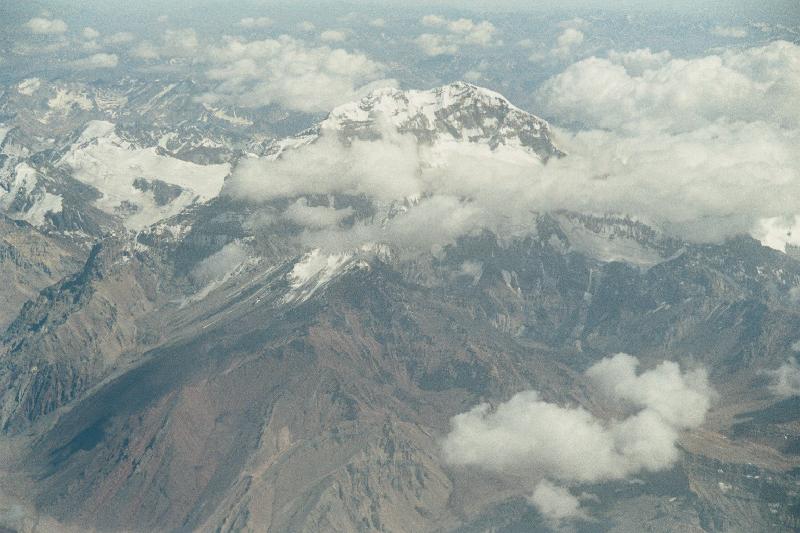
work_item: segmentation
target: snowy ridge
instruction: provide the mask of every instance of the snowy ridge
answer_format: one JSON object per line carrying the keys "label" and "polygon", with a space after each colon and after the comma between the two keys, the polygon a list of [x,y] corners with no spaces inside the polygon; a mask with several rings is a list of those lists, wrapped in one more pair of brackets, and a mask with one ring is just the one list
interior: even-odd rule
{"label": "snowy ridge", "polygon": [[520,109],[512,104],[499,93],[463,82],[456,83],[426,91],[412,90],[404,91],[393,88],[383,88],[375,90],[357,102],[348,103],[334,109],[320,125],[321,131],[336,131],[355,137],[370,133],[387,122],[399,131],[413,133],[420,141],[430,143],[441,140],[488,143],[493,149],[501,145],[524,148],[535,153],[543,159],[564,154],[553,145],[548,122]]}
{"label": "snowy ridge", "polygon": [[369,262],[364,258],[365,252],[369,255],[378,255],[382,248],[378,247],[374,248],[366,247],[362,251],[358,252],[323,253],[320,249],[315,249],[302,256],[294,265],[292,269],[286,276],[289,286],[289,291],[283,298],[284,303],[299,303],[307,300],[336,277],[354,269],[367,270],[371,268]]}
{"label": "snowy ridge", "polygon": [[156,147],[138,148],[116,135],[114,124],[106,121],[91,121],[60,161],[61,165],[71,168],[76,179],[97,189],[103,196],[95,202],[96,207],[104,211],[121,217],[128,228],[139,229],[174,215],[194,203],[207,201],[217,196],[230,169],[230,164],[201,165],[162,155]]}
{"label": "snowy ridge", "polygon": [[39,173],[29,165],[23,162],[16,165],[10,172],[8,176],[0,176],[0,210],[4,212],[10,217],[20,220],[24,220],[37,227],[45,226],[47,213],[61,213],[63,197],[46,191],[40,181]]}

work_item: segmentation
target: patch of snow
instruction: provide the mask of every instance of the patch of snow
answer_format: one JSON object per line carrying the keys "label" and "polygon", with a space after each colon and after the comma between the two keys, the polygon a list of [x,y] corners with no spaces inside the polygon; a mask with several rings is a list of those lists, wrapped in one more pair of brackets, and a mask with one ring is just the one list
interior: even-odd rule
{"label": "patch of snow", "polygon": [[248,126],[253,125],[252,121],[246,118],[241,117],[237,117],[234,112],[234,115],[230,115],[226,114],[223,110],[215,108],[205,103],[203,105],[206,110],[212,113],[213,116],[222,120],[224,120],[234,125],[244,126]]}
{"label": "patch of snow", "polygon": [[[138,148],[116,136],[113,123],[104,121],[91,121],[77,141],[59,162],[71,168],[76,179],[93,187],[101,193],[102,197],[95,201],[95,206],[106,212],[121,216],[129,229],[136,230],[177,214],[192,203],[209,201],[218,195],[230,170],[230,164],[202,165],[162,155],[156,147]],[[137,177],[149,180],[159,180],[183,189],[179,196],[164,205],[157,205],[152,191],[143,191],[132,186]]]}
{"label": "patch of snow", "polygon": [[624,262],[642,268],[649,268],[664,261],[664,259],[657,250],[645,246],[632,238],[613,236],[594,232],[580,224],[561,217],[560,224],[567,236],[571,249],[602,262]]}
{"label": "patch of snow", "polygon": [[90,110],[94,107],[92,102],[85,94],[58,87],[56,95],[47,102],[49,109],[63,113],[67,113],[75,106],[85,111]]}
{"label": "patch of snow", "polygon": [[39,180],[37,171],[26,163],[19,163],[14,169],[8,190],[0,189],[0,209],[8,211],[18,194],[27,194],[26,204],[30,204],[25,211],[8,213],[13,219],[24,220],[37,227],[44,225],[46,214],[50,212],[57,213],[62,212],[62,197],[43,190],[37,187]]}
{"label": "patch of snow", "polygon": [[95,102],[100,109],[104,111],[110,111],[119,109],[123,107],[128,103],[128,99],[126,96],[110,91],[104,91],[100,90],[95,97]]}
{"label": "patch of snow", "polygon": [[41,83],[40,79],[35,77],[25,79],[20,82],[17,87],[17,92],[22,95],[29,96],[33,95],[40,87]]}
{"label": "patch of snow", "polygon": [[36,194],[34,203],[24,214],[22,218],[34,226],[39,227],[43,226],[45,222],[45,217],[47,213],[60,213],[62,210],[62,197],[48,192],[44,192],[40,195]]}
{"label": "patch of snow", "polygon": [[178,85],[174,83],[173,84],[169,84],[160,91],[155,95],[148,100],[139,110],[140,114],[144,114],[148,112],[154,108],[159,99],[165,95]]}
{"label": "patch of snow", "polygon": [[290,286],[290,291],[283,301],[304,301],[311,297],[317,290],[329,282],[335,275],[343,270],[353,258],[353,254],[348,253],[324,254],[318,249],[314,249],[297,261],[287,276]]}
{"label": "patch of snow", "polygon": [[115,131],[115,125],[111,122],[99,120],[93,120],[88,122],[78,139],[77,143],[83,143],[102,137],[109,135]]}

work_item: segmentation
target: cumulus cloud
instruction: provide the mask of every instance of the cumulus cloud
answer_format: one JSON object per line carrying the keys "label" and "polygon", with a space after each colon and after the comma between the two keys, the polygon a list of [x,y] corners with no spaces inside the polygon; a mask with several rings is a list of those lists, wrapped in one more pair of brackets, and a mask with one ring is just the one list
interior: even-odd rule
{"label": "cumulus cloud", "polygon": [[529,499],[539,512],[546,517],[556,521],[560,521],[569,518],[581,516],[580,507],[580,501],[565,488],[554,485],[546,480],[544,480],[538,483]]}
{"label": "cumulus cloud", "polygon": [[449,55],[453,55],[457,53],[459,49],[458,45],[451,41],[448,37],[434,34],[422,34],[415,39],[416,44],[427,56]]}
{"label": "cumulus cloud", "polygon": [[130,32],[117,32],[107,37],[105,40],[108,44],[116,45],[129,43],[133,41],[135,38],[134,34]]}
{"label": "cumulus cloud", "polygon": [[[542,108],[567,108],[590,129],[573,132],[557,128],[556,143],[570,155],[544,163],[536,156],[502,144],[494,149],[483,143],[444,143],[428,145],[386,123],[375,138],[343,142],[335,131],[324,130],[318,141],[286,152],[278,159],[243,159],[226,185],[226,193],[247,200],[264,202],[313,194],[358,194],[382,205],[393,202],[408,205],[386,227],[373,227],[365,222],[303,236],[307,243],[320,246],[330,239],[331,246],[360,246],[369,241],[408,243],[410,235],[418,234],[418,250],[440,247],[463,235],[486,228],[506,237],[530,231],[533,213],[563,210],[597,213],[628,214],[676,236],[697,242],[718,242],[733,235],[750,234],[777,248],[800,237],[797,199],[800,195],[800,130],[784,127],[788,117],[746,121],[749,110],[731,110],[733,122],[721,112],[687,105],[671,114],[659,106],[648,106],[638,98],[648,99],[646,90],[633,95],[618,108],[592,83],[593,91],[579,100],[552,93],[552,86],[567,86],[556,78],[545,85]],[[645,77],[676,61],[669,53],[637,52],[616,54],[602,61],[624,71],[629,78]],[[772,73],[784,94],[792,94],[787,73],[793,68],[788,58],[785,65],[773,60]],[[765,50],[741,50],[741,58],[727,57],[730,63],[745,64]],[[663,94],[670,93],[669,69],[661,75]],[[790,108],[789,102],[773,101],[772,106]],[[704,77],[690,82],[704,86]],[[570,91],[581,92],[580,83]],[[681,68],[675,75],[684,80]],[[759,105],[743,101],[742,106]],[[692,118],[694,127],[684,124]]]}
{"label": "cumulus cloud", "polygon": [[767,45],[741,50],[731,50],[692,59],[673,58],[667,53],[654,54],[645,49],[628,54],[612,54],[606,58],[593,57],[577,62],[544,84],[539,91],[539,103],[552,114],[585,127],[632,130],[653,129],[676,131],[690,131],[720,120],[753,122],[762,121],[796,129],[800,123],[800,77],[800,46],[784,41],[776,41]]}
{"label": "cumulus cloud", "polygon": [[435,15],[427,15],[420,20],[424,26],[441,29],[441,33],[423,33],[414,40],[417,45],[427,56],[452,55],[458,53],[460,47],[467,45],[486,47],[492,44],[496,30],[495,26],[489,21],[474,22],[473,20],[465,18],[451,20]]}
{"label": "cumulus cloud", "polygon": [[90,27],[86,27],[82,30],[82,34],[83,38],[90,40],[94,40],[100,36],[100,32]]}
{"label": "cumulus cloud", "polygon": [[[679,453],[675,445],[680,431],[700,427],[708,410],[713,393],[702,370],[682,372],[676,363],[667,361],[650,370],[637,374],[638,359],[625,354],[618,354],[604,359],[588,369],[585,376],[626,416],[622,418],[601,418],[580,407],[566,407],[544,401],[535,390],[522,392],[493,408],[487,402],[451,419],[451,430],[442,443],[443,456],[451,464],[473,466],[500,473],[528,473],[533,478],[555,479],[565,483],[580,483],[622,479],[641,471],[657,472],[672,467]],[[530,498],[543,513],[558,518],[574,515],[578,509],[577,500],[564,490],[540,483]]]}
{"label": "cumulus cloud", "polygon": [[747,37],[748,33],[747,29],[744,27],[718,25],[713,27],[710,31],[711,34],[722,37],[733,38],[742,38]]}
{"label": "cumulus cloud", "polygon": [[310,46],[302,41],[285,35],[274,39],[247,41],[235,38],[227,38],[223,44],[210,49],[206,60],[209,65],[206,75],[211,80],[219,83],[212,92],[204,96],[205,101],[214,102],[220,100],[247,107],[257,107],[275,103],[291,109],[308,112],[326,111],[338,104],[354,99],[365,90],[377,83],[383,85],[394,85],[393,81],[380,79],[385,69],[383,65],[360,53],[322,46]]}
{"label": "cumulus cloud", "polygon": [[381,18],[377,18],[370,20],[368,24],[373,27],[380,28],[381,28],[385,27],[386,23],[385,19]]}
{"label": "cumulus cloud", "polygon": [[800,366],[796,358],[791,358],[774,371],[769,372],[772,379],[770,386],[770,391],[777,396],[781,398],[787,398],[800,395]]}
{"label": "cumulus cloud", "polygon": [[341,42],[346,40],[347,36],[345,32],[337,30],[325,30],[320,35],[320,40],[327,42]]}
{"label": "cumulus cloud", "polygon": [[141,59],[150,60],[157,59],[161,56],[158,49],[151,41],[143,41],[133,48],[130,53],[134,57]]}
{"label": "cumulus cloud", "polygon": [[98,53],[85,58],[76,60],[70,63],[73,68],[84,70],[114,68],[118,65],[118,57],[116,54]]}
{"label": "cumulus cloud", "polygon": [[570,56],[576,48],[584,42],[585,34],[580,30],[573,28],[566,28],[558,37],[556,41],[556,46],[551,50],[551,54],[560,58],[565,58]]}
{"label": "cumulus cloud", "polygon": [[298,25],[298,29],[301,31],[305,32],[309,32],[314,31],[316,27],[312,22],[308,21],[301,21]]}
{"label": "cumulus cloud", "polygon": [[272,19],[263,16],[261,17],[247,17],[240,19],[237,25],[243,28],[250,29],[257,29],[270,27],[273,23]]}
{"label": "cumulus cloud", "polygon": [[183,29],[176,29],[166,30],[163,37],[163,43],[161,49],[161,54],[171,57],[191,56],[197,52],[199,45],[199,40],[194,29],[188,28]]}
{"label": "cumulus cloud", "polygon": [[25,25],[32,33],[39,34],[64,34],[67,30],[67,25],[63,20],[57,19],[52,19],[41,17],[35,17],[27,21]]}
{"label": "cumulus cloud", "polygon": [[[800,161],[796,147],[800,132],[800,46],[784,41],[776,41],[766,45],[737,50],[730,50],[691,59],[675,58],[670,53],[645,50],[610,54],[605,58],[593,57],[577,62],[543,84],[537,94],[539,106],[579,131],[561,140],[571,154],[564,166],[580,165],[577,160],[592,151],[598,158],[598,165],[586,165],[583,172],[610,177],[602,184],[589,184],[591,189],[613,191],[620,196],[606,199],[618,204],[617,211],[642,215],[654,223],[663,223],[681,236],[694,240],[718,240],[735,234],[748,233],[777,249],[800,242],[796,183],[800,175]],[[660,209],[646,198],[650,193],[674,204],[672,209]],[[610,184],[622,177],[636,192],[632,195]],[[640,173],[646,168],[658,175],[659,184]],[[611,209],[600,192],[598,209]]]}

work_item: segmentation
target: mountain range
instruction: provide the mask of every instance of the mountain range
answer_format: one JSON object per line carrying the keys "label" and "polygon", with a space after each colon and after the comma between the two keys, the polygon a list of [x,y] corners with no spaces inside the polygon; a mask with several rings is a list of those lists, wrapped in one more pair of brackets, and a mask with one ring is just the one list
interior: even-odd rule
{"label": "mountain range", "polygon": [[[800,260],[745,236],[718,243],[692,243],[627,214],[560,211],[529,212],[508,231],[505,222],[451,232],[429,243],[427,238],[452,222],[438,215],[474,205],[469,197],[457,196],[452,208],[435,194],[407,192],[402,175],[440,183],[454,162],[462,161],[485,188],[501,183],[504,176],[470,164],[467,154],[480,153],[520,168],[566,159],[549,124],[489,90],[461,82],[429,90],[378,89],[307,126],[308,116],[214,108],[198,102],[192,81],[143,87],[132,79],[108,87],[25,80],[0,97],[0,292],[0,466],[0,528],[16,531],[693,531],[790,531],[800,527],[800,396],[776,392],[777,371],[797,349],[800,327]],[[486,403],[497,410],[521,391],[535,390],[544,402],[580,410],[610,424],[631,414],[590,379],[595,364],[617,353],[633,354],[646,371],[667,360],[706,370],[713,393],[703,423],[680,431],[674,444],[677,459],[666,466],[615,477],[561,479],[581,504],[581,516],[557,521],[531,502],[531,490],[541,473],[521,467],[496,469],[449,461],[442,447],[453,435],[456,417]],[[443,209],[423,216],[430,204]]]}

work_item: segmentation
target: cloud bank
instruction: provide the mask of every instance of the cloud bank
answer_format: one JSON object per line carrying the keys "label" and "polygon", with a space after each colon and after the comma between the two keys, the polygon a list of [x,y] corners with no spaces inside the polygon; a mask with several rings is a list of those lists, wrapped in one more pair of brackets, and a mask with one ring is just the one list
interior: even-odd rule
{"label": "cloud bank", "polygon": [[329,110],[336,105],[358,98],[361,93],[376,84],[393,85],[393,80],[381,80],[386,67],[361,53],[325,46],[310,46],[300,40],[284,35],[274,39],[248,41],[230,37],[220,46],[211,47],[205,60],[209,66],[206,72],[206,77],[219,84],[204,99],[210,102],[222,101],[246,107],[258,107],[276,103],[290,109],[315,113]]}
{"label": "cloud bank", "polygon": [[[637,374],[638,359],[629,355],[618,354],[602,360],[587,370],[586,376],[610,402],[627,415],[622,418],[601,418],[580,407],[565,407],[542,400],[536,391],[521,392],[493,408],[486,402],[451,419],[451,430],[442,443],[444,459],[451,464],[478,467],[498,473],[527,473],[533,479],[553,479],[566,483],[582,483],[621,479],[641,471],[655,472],[669,468],[677,460],[679,452],[675,445],[681,431],[701,426],[710,405],[713,392],[702,369],[683,373],[676,363],[667,361],[650,370]],[[538,485],[530,500],[543,512],[557,519],[577,513],[577,502],[566,490],[551,486],[549,482]]]}
{"label": "cloud bank", "polygon": [[798,128],[800,121],[800,46],[784,41],[776,41],[767,45],[741,50],[732,50],[693,59],[674,58],[668,53],[653,53],[646,49],[625,53],[611,53],[607,58],[592,57],[573,64],[562,73],[544,83],[538,92],[539,105],[549,113],[582,128],[599,128],[629,132],[650,131],[688,132],[718,122],[764,122],[786,128]]}
{"label": "cloud bank", "polygon": [[[504,236],[529,232],[534,214],[562,209],[600,214],[629,214],[672,235],[695,242],[718,242],[735,235],[750,234],[777,248],[800,241],[800,204],[800,128],[795,95],[800,96],[800,47],[783,41],[764,46],[688,60],[674,58],[670,53],[639,50],[580,61],[547,82],[538,95],[541,109],[584,125],[580,130],[556,129],[556,143],[570,155],[543,163],[535,155],[503,144],[491,150],[486,143],[444,142],[428,145],[373,116],[375,136],[345,143],[336,132],[324,130],[317,141],[284,152],[278,159],[248,158],[241,161],[224,189],[227,194],[248,201],[265,202],[314,194],[347,194],[365,197],[379,205],[404,205],[389,221],[360,221],[350,226],[310,227],[302,238],[309,245],[360,247],[368,241],[393,243],[422,250],[444,246],[460,236],[486,228]],[[271,85],[250,79],[249,55],[260,55],[232,42],[232,58],[243,58],[241,82],[238,68],[219,70],[218,79],[232,79],[229,93],[245,100],[261,94],[251,104],[275,101],[299,106],[305,92],[294,88],[298,79],[291,74]],[[346,69],[341,89],[332,94],[315,92],[315,104],[306,109],[321,109],[348,93],[353,100],[359,84]],[[351,57],[323,47],[311,49],[309,87],[318,79],[316,65],[335,56]],[[302,58],[308,49],[291,40],[264,44],[267,50],[300,47]],[[361,68],[377,77],[381,69],[360,57]],[[279,62],[263,75],[267,78],[289,69]],[[758,87],[773,98],[766,104],[756,93]],[[726,91],[716,85],[725,79],[735,80]],[[406,235],[417,235],[416,246]]]}

